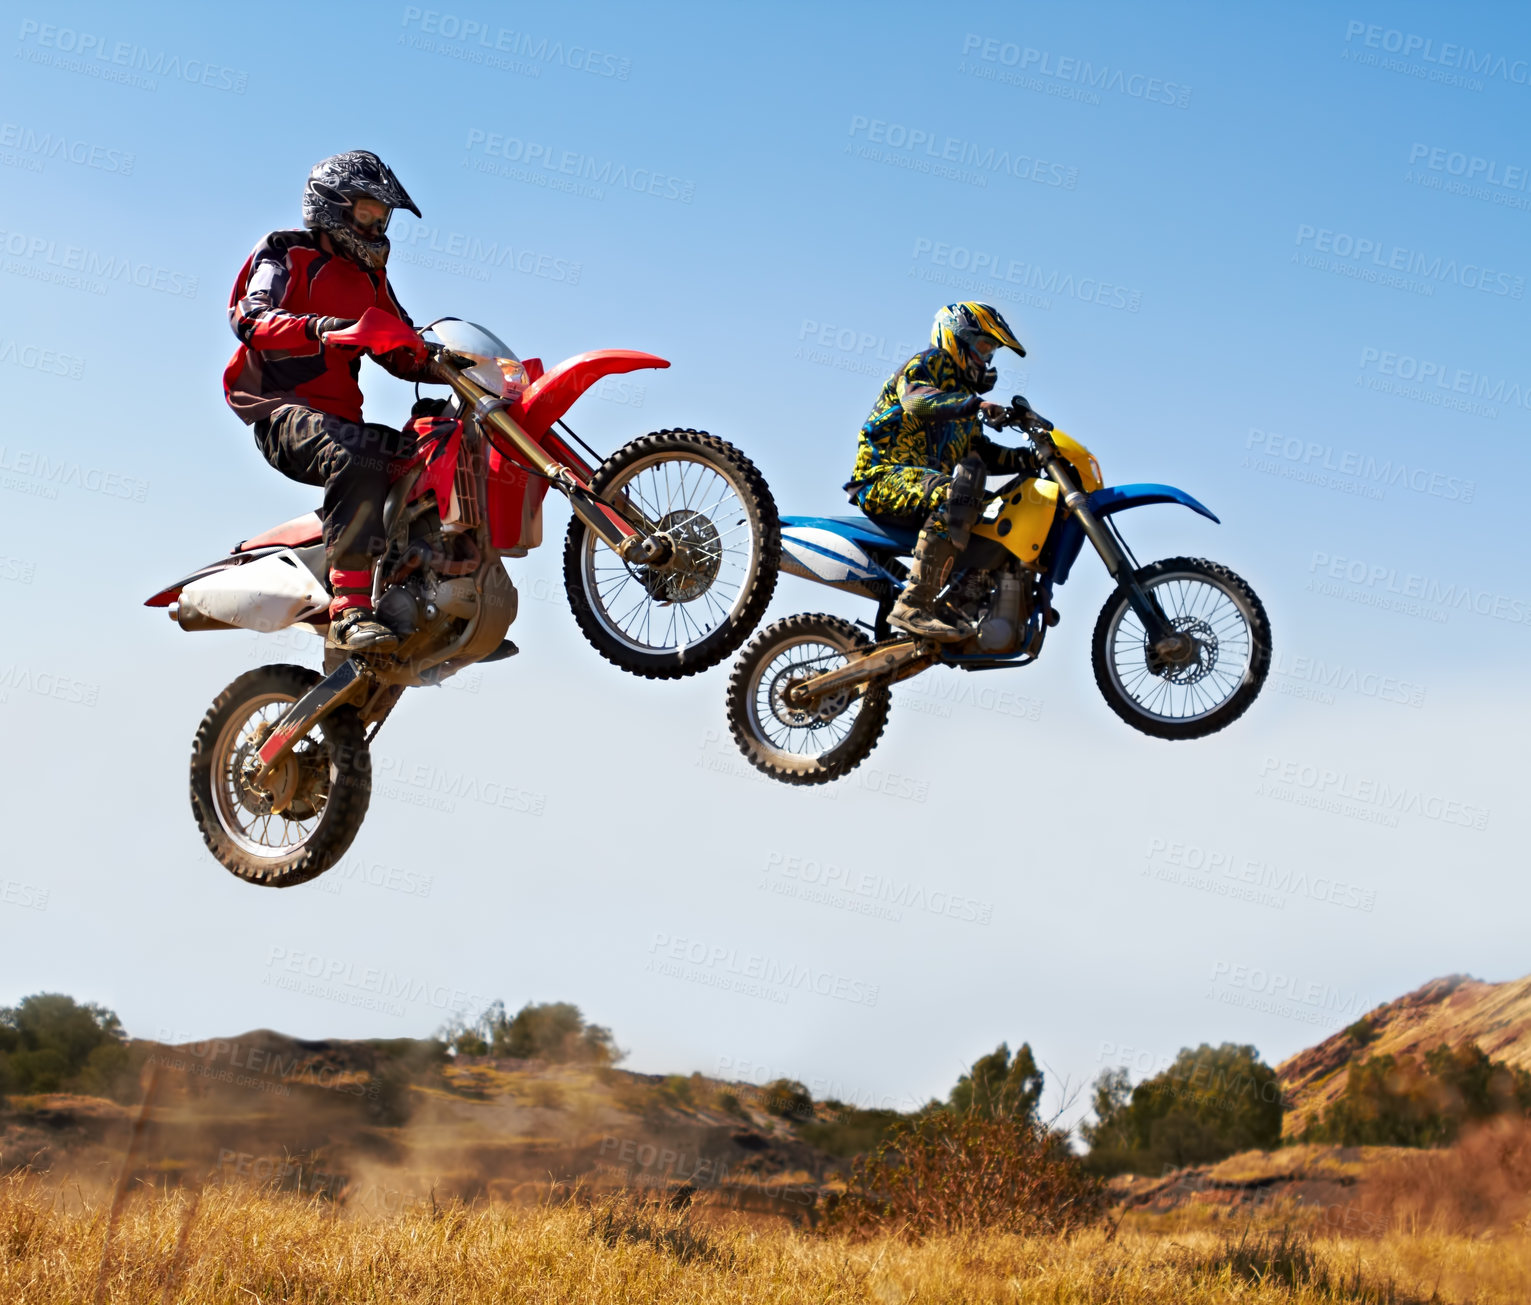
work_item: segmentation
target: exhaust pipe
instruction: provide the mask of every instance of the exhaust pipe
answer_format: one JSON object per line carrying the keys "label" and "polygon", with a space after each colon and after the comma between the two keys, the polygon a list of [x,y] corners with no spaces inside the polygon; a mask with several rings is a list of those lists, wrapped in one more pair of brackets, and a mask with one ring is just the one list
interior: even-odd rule
{"label": "exhaust pipe", "polygon": [[211,617],[197,608],[193,602],[184,597],[170,604],[167,609],[170,617],[185,631],[229,630],[240,628]]}

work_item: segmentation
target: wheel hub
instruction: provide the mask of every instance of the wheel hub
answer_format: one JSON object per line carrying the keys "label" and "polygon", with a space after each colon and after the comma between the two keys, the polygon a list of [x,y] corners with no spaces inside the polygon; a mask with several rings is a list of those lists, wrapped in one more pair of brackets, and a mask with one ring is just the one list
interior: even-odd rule
{"label": "wheel hub", "polygon": [[689,602],[705,593],[719,574],[722,558],[717,528],[705,515],[686,509],[669,512],[659,520],[657,532],[668,540],[672,556],[664,564],[640,568],[638,574],[650,596],[658,600],[670,602]]}
{"label": "wheel hub", "polygon": [[294,820],[310,820],[318,811],[315,799],[328,777],[322,750],[301,741],[277,763],[265,785],[255,781],[264,766],[257,752],[275,727],[275,722],[262,722],[233,757],[233,771],[238,778],[237,799],[242,808],[254,815],[283,814]]}
{"label": "wheel hub", "polygon": [[799,690],[809,679],[798,672],[798,668],[787,667],[774,677],[770,693],[772,712],[781,723],[791,728],[820,729],[827,725],[845,710],[850,700],[850,689],[846,688],[816,698],[806,698]]}
{"label": "wheel hub", "polygon": [[1218,640],[1211,626],[1199,617],[1179,616],[1171,624],[1181,646],[1173,649],[1156,648],[1145,640],[1145,655],[1150,673],[1175,685],[1189,685],[1200,681],[1214,669],[1217,662]]}

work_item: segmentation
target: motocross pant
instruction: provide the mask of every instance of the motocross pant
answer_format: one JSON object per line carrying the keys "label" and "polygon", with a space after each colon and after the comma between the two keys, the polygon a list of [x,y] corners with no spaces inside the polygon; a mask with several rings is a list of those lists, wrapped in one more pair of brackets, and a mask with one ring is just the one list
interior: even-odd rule
{"label": "motocross pant", "polygon": [[349,573],[368,571],[385,549],[382,515],[393,462],[413,452],[413,436],[377,423],[357,423],[301,405],[286,405],[254,425],[256,442],[266,460],[284,475],[303,484],[324,487],[324,498],[320,511],[328,570]]}
{"label": "motocross pant", "polygon": [[857,500],[865,514],[877,524],[888,528],[918,530],[927,526],[935,537],[944,538],[947,534],[945,509],[952,485],[952,476],[932,469],[914,466],[898,466],[879,471],[860,491]]}

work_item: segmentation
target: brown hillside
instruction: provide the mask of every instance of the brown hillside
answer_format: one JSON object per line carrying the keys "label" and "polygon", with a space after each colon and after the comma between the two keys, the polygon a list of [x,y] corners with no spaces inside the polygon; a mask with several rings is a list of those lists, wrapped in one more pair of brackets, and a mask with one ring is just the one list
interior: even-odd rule
{"label": "brown hillside", "polygon": [[801,1125],[827,1116],[822,1105],[800,1120],[779,1117],[780,1105],[752,1085],[528,1060],[428,1059],[428,1044],[304,1041],[261,1030],[190,1047],[135,1042],[147,1098],[130,1105],[70,1095],[0,1098],[0,1174],[20,1168],[112,1179],[131,1144],[130,1170],[141,1180],[172,1183],[266,1182],[339,1200],[391,1206],[429,1194],[521,1200],[572,1188],[692,1188],[735,1206],[798,1218],[816,1204],[818,1189],[841,1162],[798,1137]]}
{"label": "brown hillside", "polygon": [[1290,1103],[1284,1126],[1288,1135],[1298,1132],[1344,1089],[1347,1066],[1354,1060],[1380,1054],[1417,1056],[1443,1043],[1475,1042],[1489,1057],[1531,1070],[1531,977],[1500,983],[1488,983],[1463,975],[1452,975],[1430,981],[1410,993],[1374,1009],[1364,1018],[1374,1035],[1364,1042],[1344,1030],[1276,1066]]}

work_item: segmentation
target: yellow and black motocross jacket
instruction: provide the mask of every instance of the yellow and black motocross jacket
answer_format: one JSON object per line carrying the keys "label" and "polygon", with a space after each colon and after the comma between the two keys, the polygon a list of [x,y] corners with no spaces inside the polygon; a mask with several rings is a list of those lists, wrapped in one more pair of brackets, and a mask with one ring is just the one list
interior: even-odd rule
{"label": "yellow and black motocross jacket", "polygon": [[879,479],[917,469],[928,475],[949,476],[959,461],[972,454],[981,457],[988,472],[1008,475],[1028,468],[1027,450],[1001,445],[985,436],[979,416],[981,397],[967,385],[950,356],[937,346],[916,354],[885,383],[860,434],[852,477],[843,487],[854,502],[865,507],[867,492]]}

